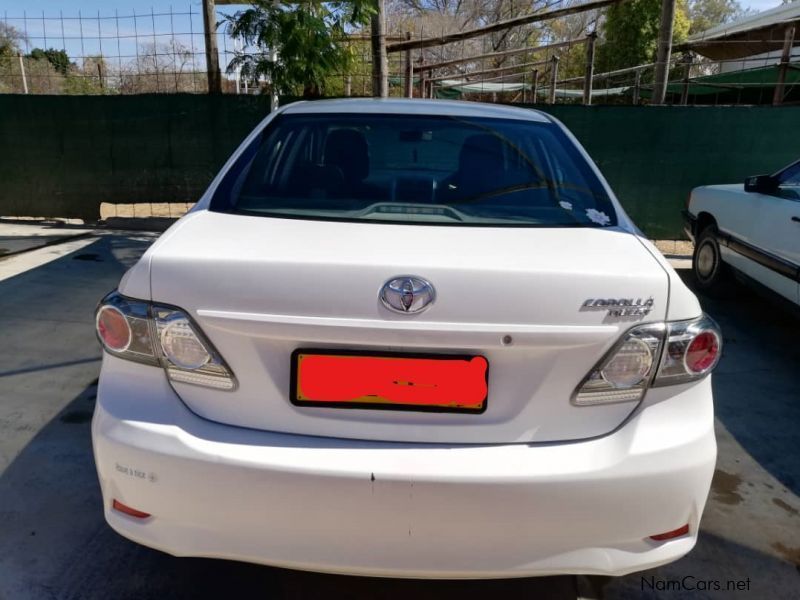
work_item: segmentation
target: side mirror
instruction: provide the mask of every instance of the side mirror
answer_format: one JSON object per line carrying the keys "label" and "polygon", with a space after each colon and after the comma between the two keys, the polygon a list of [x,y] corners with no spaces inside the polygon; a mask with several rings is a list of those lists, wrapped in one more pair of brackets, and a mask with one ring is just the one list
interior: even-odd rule
{"label": "side mirror", "polygon": [[757,175],[745,178],[744,189],[747,192],[751,192],[769,194],[776,192],[778,188],[778,182],[772,175]]}

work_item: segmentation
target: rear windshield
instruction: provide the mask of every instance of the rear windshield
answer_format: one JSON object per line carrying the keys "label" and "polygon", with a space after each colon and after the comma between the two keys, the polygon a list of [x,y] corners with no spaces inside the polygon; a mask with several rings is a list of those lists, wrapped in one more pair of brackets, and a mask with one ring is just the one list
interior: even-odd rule
{"label": "rear windshield", "polygon": [[278,116],[240,157],[218,187],[211,204],[212,210],[273,217],[381,222],[486,226],[615,226],[616,214],[604,188],[576,147],[555,124],[513,120],[413,115],[333,114],[289,115]]}

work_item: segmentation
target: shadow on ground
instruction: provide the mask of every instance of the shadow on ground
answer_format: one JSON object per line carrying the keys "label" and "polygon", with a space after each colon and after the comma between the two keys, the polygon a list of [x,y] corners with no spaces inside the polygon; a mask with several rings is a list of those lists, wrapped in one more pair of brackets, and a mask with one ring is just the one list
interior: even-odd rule
{"label": "shadow on ground", "polygon": [[[705,311],[718,321],[722,329],[724,342],[723,357],[713,377],[716,417],[756,461],[796,495],[800,495],[800,393],[798,386],[800,380],[800,314],[787,309],[786,305],[747,286],[734,282],[724,288],[725,294],[719,297],[710,297],[697,292]],[[694,279],[690,271],[679,271],[689,286],[694,286]]]}

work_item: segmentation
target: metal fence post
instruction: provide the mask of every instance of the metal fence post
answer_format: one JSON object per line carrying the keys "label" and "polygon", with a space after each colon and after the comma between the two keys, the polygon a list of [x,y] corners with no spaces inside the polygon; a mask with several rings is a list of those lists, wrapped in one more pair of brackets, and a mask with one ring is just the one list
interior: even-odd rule
{"label": "metal fence post", "polygon": [[[412,53],[411,49],[405,50],[405,78],[404,95],[408,98],[413,98],[413,70]],[[411,32],[406,32],[406,40],[410,40],[412,36]]]}
{"label": "metal fence post", "polygon": [[635,75],[633,91],[632,102],[633,105],[637,105],[640,103],[641,83],[642,69],[638,67],[635,71]]}
{"label": "metal fence post", "polygon": [[522,88],[521,93],[522,103],[525,104],[527,103],[527,90],[526,73],[523,73]]}
{"label": "metal fence post", "polygon": [[538,98],[538,82],[539,70],[535,68],[532,72],[532,82],[531,87],[532,103],[536,105]]}
{"label": "metal fence post", "polygon": [[[271,93],[270,112],[276,111],[279,107],[279,91],[276,86],[273,79],[270,82]],[[273,64],[277,62],[278,58],[278,53],[277,49],[272,49],[270,53],[270,59],[273,63]]]}
{"label": "metal fence post", "polygon": [[684,56],[683,63],[684,61],[684,71],[682,85],[681,99],[680,104],[686,106],[688,102],[690,83],[690,74],[693,58],[691,53],[687,52]]}
{"label": "metal fence post", "polygon": [[790,25],[786,27],[784,35],[784,43],[778,75],[773,97],[773,105],[780,105],[783,101],[786,75],[791,59],[791,55],[796,29],[796,25]]}
{"label": "metal fence post", "polygon": [[548,102],[550,105],[555,104],[556,96],[556,89],[558,77],[558,68],[559,60],[558,56],[554,55],[551,58],[551,77]]}
{"label": "metal fence post", "polygon": [[25,69],[23,58],[21,53],[18,53],[18,57],[19,61],[24,95],[29,93],[26,74]]}
{"label": "metal fence post", "polygon": [[594,70],[595,45],[597,38],[597,32],[595,31],[590,34],[587,39],[586,50],[586,67],[584,87],[583,105],[591,105],[592,101],[592,91]]}

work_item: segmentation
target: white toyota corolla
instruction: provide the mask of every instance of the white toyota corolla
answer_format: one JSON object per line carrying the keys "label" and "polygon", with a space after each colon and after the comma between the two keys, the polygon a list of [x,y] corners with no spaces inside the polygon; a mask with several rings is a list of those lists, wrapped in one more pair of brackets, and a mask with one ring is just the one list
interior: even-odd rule
{"label": "white toyota corolla", "polygon": [[308,570],[380,576],[474,578],[564,573],[622,574],[676,560],[694,546],[716,458],[710,376],[721,352],[720,332],[663,257],[635,228],[586,152],[560,123],[537,111],[469,103],[414,100],[343,100],[291,104],[266,118],[231,157],[194,209],[161,236],[97,308],[97,332],[105,350],[92,433],[107,522],[124,537],[175,555],[227,558]]}

